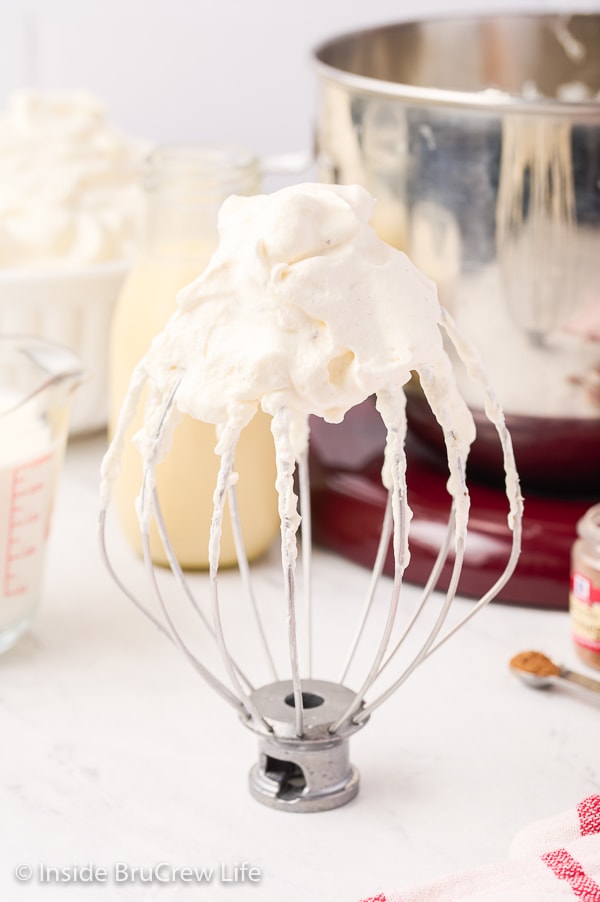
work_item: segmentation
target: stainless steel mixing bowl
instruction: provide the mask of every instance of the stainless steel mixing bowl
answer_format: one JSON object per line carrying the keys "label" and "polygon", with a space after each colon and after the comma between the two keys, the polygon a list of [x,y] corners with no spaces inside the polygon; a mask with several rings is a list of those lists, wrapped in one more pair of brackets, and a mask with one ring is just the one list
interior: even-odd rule
{"label": "stainless steel mixing bowl", "polygon": [[[381,237],[408,253],[412,260],[437,282],[441,300],[481,351],[514,434],[517,458],[526,485],[600,493],[600,126],[600,14],[489,17],[401,23],[337,37],[322,44],[313,53],[318,82],[316,141],[319,176],[322,180],[365,185],[377,199],[373,223]],[[483,431],[472,456],[474,465],[493,477],[499,465]],[[412,430],[437,441],[436,425],[421,414],[417,392],[410,403]],[[461,388],[479,421],[481,403],[466,373],[459,372]]]}

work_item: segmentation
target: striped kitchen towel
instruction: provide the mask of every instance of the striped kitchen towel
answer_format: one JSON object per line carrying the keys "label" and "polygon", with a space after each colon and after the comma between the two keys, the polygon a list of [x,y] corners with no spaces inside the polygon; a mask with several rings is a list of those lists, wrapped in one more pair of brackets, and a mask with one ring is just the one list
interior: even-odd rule
{"label": "striped kitchen towel", "polygon": [[518,832],[511,846],[509,859],[505,862],[451,875],[421,886],[398,892],[383,892],[361,902],[547,902],[575,900],[582,902],[600,902],[600,795],[593,795],[584,799],[573,809],[560,815],[536,822]]}

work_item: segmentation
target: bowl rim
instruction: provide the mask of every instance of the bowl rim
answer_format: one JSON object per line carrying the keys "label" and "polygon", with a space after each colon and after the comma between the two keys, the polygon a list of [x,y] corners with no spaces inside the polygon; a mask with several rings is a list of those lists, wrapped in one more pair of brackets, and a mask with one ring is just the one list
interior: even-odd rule
{"label": "bowl rim", "polygon": [[12,267],[0,267],[0,283],[12,283],[33,282],[55,280],[76,280],[89,277],[126,275],[132,265],[132,260],[111,260],[95,263],[50,266]]}
{"label": "bowl rim", "polygon": [[[479,91],[468,91],[412,85],[353,73],[330,64],[322,59],[323,54],[336,45],[348,40],[393,30],[431,24],[436,25],[516,20],[531,20],[552,23],[564,19],[564,13],[526,13],[515,12],[503,15],[495,14],[444,16],[435,16],[424,19],[409,19],[341,33],[325,39],[315,46],[311,53],[311,62],[316,74],[326,80],[364,94],[401,100],[410,105],[455,107],[501,114],[553,115],[579,120],[600,120],[600,99],[590,99],[583,101],[567,100],[543,96],[530,98],[494,88],[486,88]],[[599,12],[575,12],[571,16],[600,20]]]}

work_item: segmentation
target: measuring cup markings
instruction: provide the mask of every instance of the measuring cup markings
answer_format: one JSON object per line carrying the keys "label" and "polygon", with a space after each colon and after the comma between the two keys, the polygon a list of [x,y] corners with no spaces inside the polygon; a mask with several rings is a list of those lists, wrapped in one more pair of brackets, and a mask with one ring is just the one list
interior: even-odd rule
{"label": "measuring cup markings", "polygon": [[12,646],[28,627],[41,596],[44,568],[56,488],[68,435],[68,416],[72,393],[83,377],[80,362],[70,349],[33,336],[0,335],[0,654]]}
{"label": "measuring cup markings", "polygon": [[4,524],[0,524],[0,541],[4,532],[5,551],[0,602],[6,602],[0,614],[0,627],[5,619],[19,618],[21,606],[28,606],[38,593],[42,577],[46,543],[49,531],[55,480],[57,476],[62,455],[62,447],[58,443],[47,452],[27,461],[0,467],[0,504],[7,514]]}

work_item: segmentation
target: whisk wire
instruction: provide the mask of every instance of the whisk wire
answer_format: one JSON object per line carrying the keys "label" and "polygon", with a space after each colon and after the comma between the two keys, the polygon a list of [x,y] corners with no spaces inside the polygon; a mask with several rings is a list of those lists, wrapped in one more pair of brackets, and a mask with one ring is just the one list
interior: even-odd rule
{"label": "whisk wire", "polygon": [[202,663],[190,650],[182,638],[169,613],[160,589],[151,557],[149,534],[145,531],[142,535],[142,546],[144,563],[148,577],[153,588],[169,630],[170,637],[174,643],[181,651],[194,668],[219,695],[231,704],[240,712],[248,712],[247,706],[224,686]]}
{"label": "whisk wire", "polygon": [[102,509],[99,516],[99,541],[101,556],[109,574],[117,586],[132,603],[136,608],[167,639],[180,649],[197,673],[229,704],[239,712],[243,710],[239,701],[202,663],[190,650],[182,646],[173,633],[156,617],[152,613],[133,593],[121,579],[114,567],[106,543],[106,522],[107,510]]}
{"label": "whisk wire", "polygon": [[226,643],[221,616],[218,586],[218,567],[223,513],[227,492],[231,484],[233,472],[233,463],[239,432],[232,427],[234,434],[226,450],[222,452],[214,495],[214,502],[209,541],[209,589],[215,636],[222,660],[237,697],[243,706],[256,721],[263,724],[266,729],[270,728],[244,689],[238,677],[237,670]]}
{"label": "whisk wire", "polygon": [[[492,586],[455,626],[450,629],[440,638],[435,641],[439,628],[431,634],[421,652],[396,681],[383,693],[361,711],[358,717],[363,721],[398,688],[422,661],[439,648],[459,630],[501,591],[513,573],[520,553],[522,533],[522,500],[517,475],[510,478],[506,475],[506,492],[510,505],[509,521],[512,531],[511,551],[503,572]],[[487,415],[494,424],[498,435],[503,455],[505,473],[516,474],[512,444],[500,407],[485,372],[480,363],[478,354],[465,337],[458,332],[450,315],[444,310],[442,324],[462,360],[470,360],[469,374],[483,391]],[[459,551],[461,560],[464,553],[464,536],[459,536],[457,542],[457,554],[445,607],[448,607],[451,590],[455,591],[460,573],[460,569],[457,565]]]}
{"label": "whisk wire", "polygon": [[399,444],[404,438],[397,429],[390,429],[387,440],[391,447],[391,456],[393,461],[391,502],[393,517],[394,576],[391,599],[381,640],[370,669],[354,700],[345,711],[330,727],[330,733],[334,733],[347,721],[355,718],[356,712],[362,707],[366,695],[376,678],[382,661],[390,641],[397,614],[406,558],[405,554],[409,514],[406,496],[406,485],[405,470],[401,465],[402,456],[399,449]]}
{"label": "whisk wire", "polygon": [[299,669],[296,621],[294,569],[288,565],[285,572],[285,594],[288,612],[288,635],[290,650],[290,662],[291,666],[295,717],[295,729],[297,737],[302,737],[304,733],[304,713],[302,689],[302,682]]}
{"label": "whisk wire", "polygon": [[272,421],[272,432],[276,447],[276,465],[277,473],[276,484],[278,489],[281,539],[281,556],[288,627],[288,640],[290,667],[293,690],[294,721],[297,736],[302,737],[304,733],[304,714],[298,650],[295,574],[295,565],[297,554],[297,530],[298,516],[294,491],[294,476],[296,461],[290,438],[289,413],[284,406],[275,411]]}
{"label": "whisk wire", "polygon": [[239,572],[242,585],[253,612],[255,622],[272,677],[274,681],[278,681],[278,675],[267,637],[262,617],[256,599],[251,580],[249,564],[243,540],[235,486],[230,486],[227,495],[227,499],[230,515],[230,519]]}
{"label": "whisk wire", "polygon": [[[174,576],[177,583],[211,637],[216,643],[216,635],[213,626],[199,604],[192,591],[175,554],[167,531],[159,501],[158,494],[155,489],[154,494],[154,511],[157,528],[169,567]],[[248,678],[234,661],[235,667],[239,677],[245,683],[247,691],[252,691],[254,687]]]}
{"label": "whisk wire", "polygon": [[[145,565],[158,598],[167,626],[163,623],[141,602],[121,579],[113,566],[106,543],[106,524],[107,508],[109,499],[107,493],[103,498],[99,519],[99,543],[103,561],[115,583],[140,612],[170,641],[179,649],[202,678],[229,704],[239,712],[244,710],[237,699],[220,680],[216,678],[188,648],[177,631],[169,615],[157,582],[156,577],[150,558],[147,506],[149,493],[156,500],[154,493],[149,490],[149,481],[154,481],[155,467],[155,460],[166,425],[173,407],[176,392],[183,377],[183,373],[178,373],[174,382],[158,412],[158,419],[152,435],[142,488],[138,513],[139,518],[144,510],[145,524],[142,528],[142,547]],[[132,379],[134,389],[132,409],[137,408],[147,377],[142,366],[138,366]],[[122,444],[126,427],[127,418],[122,410],[115,438],[117,450]],[[160,507],[154,511],[160,519]],[[107,469],[109,465],[108,459],[104,464]]]}
{"label": "whisk wire", "polygon": [[399,651],[423,612],[425,606],[436,587],[444,565],[448,556],[454,530],[455,516],[453,503],[446,530],[444,541],[439,551],[427,581],[423,589],[418,605],[399,639],[394,647],[379,669],[378,676],[384,671]]}
{"label": "whisk wire", "polygon": [[[158,410],[158,418],[147,450],[141,490],[138,502],[138,515],[140,519],[143,559],[150,583],[153,588],[172,639],[196,669],[222,696],[233,700],[234,705],[249,713],[253,713],[250,706],[244,703],[245,696],[243,692],[238,693],[237,698],[208,670],[190,650],[178,631],[170,615],[159,586],[152,559],[150,544],[150,531],[151,515],[156,516],[157,510],[155,506],[157,500],[156,487],[156,461],[170,414],[173,409],[177,390],[182,378],[180,375]],[[170,543],[166,540],[170,550]]]}
{"label": "whisk wire", "polygon": [[515,525],[511,547],[511,552],[505,569],[501,575],[487,592],[472,607],[463,618],[432,646],[429,652],[430,655],[440,647],[458,631],[502,590],[512,575],[518,561],[520,550],[522,535],[522,528],[520,518]]}
{"label": "whisk wire", "polygon": [[449,586],[445,596],[444,603],[433,626],[418,652],[391,686],[360,711],[355,718],[356,722],[360,723],[367,719],[373,711],[387,700],[408,678],[426,658],[437,636],[442,628],[455,597],[464,559],[464,538],[458,537],[455,558]]}
{"label": "whisk wire", "polygon": [[419,660],[404,671],[400,678],[370,704],[365,706],[355,719],[360,722],[367,719],[374,710],[387,700],[408,677],[420,663],[440,648],[454,635],[468,623],[473,617],[499,593],[509,580],[515,568],[520,551],[522,532],[521,522],[519,519],[515,526],[510,555],[504,571],[498,579],[479,601],[473,605],[467,613],[450,629],[440,638],[429,646],[426,652]]}
{"label": "whisk wire", "polygon": [[108,551],[106,540],[106,525],[107,509],[101,509],[99,517],[99,522],[98,531],[101,556],[109,574],[117,586],[144,616],[168,639],[173,640],[168,630],[164,626],[140,600],[136,597],[125,583],[124,584],[114,567]]}
{"label": "whisk wire", "polygon": [[343,684],[355,655],[369,617],[375,595],[383,570],[391,536],[392,524],[392,509],[390,493],[386,504],[376,556],[365,598],[358,622],[338,681]]}
{"label": "whisk wire", "polygon": [[310,489],[310,482],[307,450],[305,450],[298,462],[298,476],[300,507],[302,519],[302,539],[301,544],[303,583],[303,592],[305,623],[305,643],[306,669],[308,677],[312,679],[313,671],[313,616],[312,593],[312,543]]}

